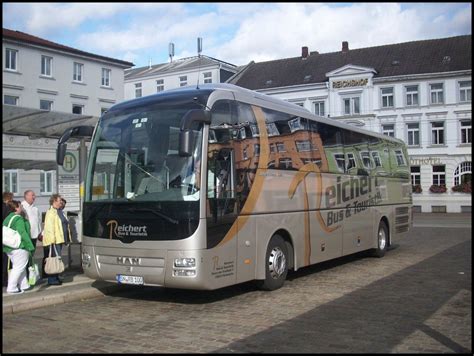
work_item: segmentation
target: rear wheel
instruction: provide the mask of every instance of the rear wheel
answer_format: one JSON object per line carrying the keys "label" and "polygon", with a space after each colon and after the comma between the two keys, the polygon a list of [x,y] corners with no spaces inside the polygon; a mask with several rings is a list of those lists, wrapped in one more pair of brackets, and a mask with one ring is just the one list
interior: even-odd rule
{"label": "rear wheel", "polygon": [[274,235],[269,242],[267,249],[265,261],[265,280],[261,281],[258,281],[257,285],[264,290],[275,290],[283,286],[285,280],[288,272],[288,250],[284,240],[280,235]]}
{"label": "rear wheel", "polygon": [[384,221],[380,221],[377,234],[377,248],[372,251],[372,256],[376,257],[380,257],[379,258],[384,256],[387,250],[389,242],[389,235],[388,228],[385,222]]}

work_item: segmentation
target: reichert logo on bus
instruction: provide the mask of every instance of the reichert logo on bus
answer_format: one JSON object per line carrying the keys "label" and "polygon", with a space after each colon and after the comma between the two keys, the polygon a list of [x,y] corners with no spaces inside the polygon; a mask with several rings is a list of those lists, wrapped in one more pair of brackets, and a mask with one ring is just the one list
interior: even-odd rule
{"label": "reichert logo on bus", "polygon": [[123,238],[131,236],[133,237],[138,236],[148,236],[147,231],[147,226],[135,226],[130,224],[128,225],[124,224],[120,225],[116,220],[110,220],[105,224],[110,227],[109,234],[109,239],[113,239],[113,234],[119,238]]}
{"label": "reichert logo on bus", "polygon": [[366,210],[370,206],[376,205],[383,199],[379,188],[379,183],[377,177],[351,177],[342,181],[342,176],[338,176],[336,180],[336,185],[328,186],[325,190],[325,204],[324,208],[335,208],[339,207],[343,204],[348,203],[340,209],[335,211],[331,211],[327,212],[326,225],[328,227],[336,223],[341,223],[344,218],[348,218],[361,212]]}

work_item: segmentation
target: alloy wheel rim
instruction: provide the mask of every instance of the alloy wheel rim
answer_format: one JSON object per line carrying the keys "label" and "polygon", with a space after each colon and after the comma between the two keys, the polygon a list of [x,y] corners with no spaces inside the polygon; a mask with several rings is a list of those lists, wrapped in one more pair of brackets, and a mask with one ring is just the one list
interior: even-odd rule
{"label": "alloy wheel rim", "polygon": [[380,250],[384,250],[386,246],[387,240],[385,230],[382,228],[380,228],[378,233],[379,237],[378,239],[379,241],[379,248]]}
{"label": "alloy wheel rim", "polygon": [[270,274],[273,279],[278,279],[284,272],[286,268],[286,259],[285,255],[282,250],[278,247],[274,247],[270,253],[268,262]]}

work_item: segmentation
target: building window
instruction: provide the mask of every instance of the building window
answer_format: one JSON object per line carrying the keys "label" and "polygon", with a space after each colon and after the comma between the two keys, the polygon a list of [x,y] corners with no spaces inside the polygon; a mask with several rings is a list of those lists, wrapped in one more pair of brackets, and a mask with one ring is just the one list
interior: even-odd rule
{"label": "building window", "polygon": [[400,150],[395,150],[395,153],[398,166],[402,166],[406,165],[405,162],[403,152]]}
{"label": "building window", "polygon": [[420,185],[421,183],[421,179],[420,166],[412,166],[410,167],[411,171],[411,181],[412,185]]}
{"label": "building window", "polygon": [[187,76],[181,76],[179,77],[180,83],[180,87],[186,86],[187,84]]}
{"label": "building window", "polygon": [[462,121],[460,122],[461,132],[461,143],[465,144],[470,143],[472,143],[472,122],[470,119],[469,121],[465,120],[467,121]]}
{"label": "building window", "polygon": [[459,96],[460,102],[471,102],[471,81],[463,81],[459,82]]}
{"label": "building window", "polygon": [[15,170],[7,170],[3,171],[3,192],[10,192],[14,194],[18,194],[18,172]]}
{"label": "building window", "polygon": [[393,108],[394,106],[394,91],[393,87],[389,87],[391,88],[381,88],[382,106],[382,108]]}
{"label": "building window", "polygon": [[283,158],[279,159],[279,168],[282,169],[291,169],[292,167],[292,159],[290,158]]}
{"label": "building window", "polygon": [[334,154],[334,160],[335,158],[336,165],[339,171],[344,172],[345,172],[345,159],[344,154]]}
{"label": "building window", "polygon": [[445,175],[445,166],[443,165],[436,165],[432,167],[433,171],[433,185],[444,185],[446,184]]}
{"label": "building window", "polygon": [[360,97],[353,97],[349,98],[345,98],[343,99],[344,111],[344,115],[351,115],[360,114]]}
{"label": "building window", "polygon": [[430,84],[430,90],[431,104],[442,104],[444,103],[443,84],[444,83],[438,83],[434,84]]}
{"label": "building window", "polygon": [[18,51],[13,49],[6,48],[5,57],[5,69],[11,70],[13,71],[17,71],[17,63]]}
{"label": "building window", "polygon": [[246,160],[248,159],[247,149],[245,147],[243,150],[243,159]]}
{"label": "building window", "polygon": [[409,123],[411,124],[407,124],[407,131],[408,145],[411,146],[419,146],[420,142],[419,131],[419,123]]}
{"label": "building window", "polygon": [[268,136],[276,136],[280,135],[280,134],[277,127],[275,123],[271,122],[273,123],[267,123],[266,126],[268,134]]}
{"label": "building window", "polygon": [[311,151],[312,146],[310,141],[308,140],[304,141],[297,141],[295,142],[296,146],[298,152],[307,152]]}
{"label": "building window", "polygon": [[321,116],[325,116],[325,102],[323,101],[318,101],[314,103],[315,113],[315,115]]}
{"label": "building window", "polygon": [[7,105],[12,105],[16,106],[18,105],[19,97],[15,96],[8,95],[4,95],[4,104]]}
{"label": "building window", "polygon": [[203,72],[204,82],[205,83],[212,83],[212,72],[205,72],[204,74]]}
{"label": "building window", "polygon": [[111,85],[111,71],[110,69],[102,68],[102,72],[101,85],[106,87],[110,87]]}
{"label": "building window", "polygon": [[83,107],[85,106],[81,105],[73,104],[72,109],[72,113],[75,114],[80,114],[80,116],[83,112]]}
{"label": "building window", "polygon": [[454,185],[458,185],[462,184],[469,183],[472,181],[472,162],[470,161],[466,161],[464,162],[463,162],[455,169],[454,174]]}
{"label": "building window", "polygon": [[378,151],[372,151],[371,153],[376,167],[382,167],[382,165],[379,153]]}
{"label": "building window", "polygon": [[395,133],[394,124],[384,124],[386,125],[382,125],[382,134],[392,137],[395,137]]}
{"label": "building window", "polygon": [[135,83],[135,97],[137,98],[142,97],[142,83]]}
{"label": "building window", "polygon": [[259,156],[260,154],[260,145],[258,144],[254,144],[254,152],[255,156]]}
{"label": "building window", "polygon": [[73,67],[73,81],[82,82],[83,74],[83,64],[74,62]]}
{"label": "building window", "polygon": [[406,105],[409,106],[417,106],[419,105],[418,96],[418,85],[414,85],[410,86],[406,86],[405,88],[406,94]]}
{"label": "building window", "polygon": [[431,128],[432,134],[432,140],[431,144],[435,145],[439,145],[444,144],[444,122],[432,122],[431,124],[432,126],[432,130]]}
{"label": "building window", "polygon": [[369,152],[367,151],[363,151],[365,152],[360,152],[360,156],[364,167],[367,169],[372,169],[372,162],[370,158]]}
{"label": "building window", "polygon": [[356,163],[355,158],[353,153],[347,153],[347,170],[352,169],[350,168],[356,167]]}
{"label": "building window", "polygon": [[41,56],[41,75],[51,77],[52,75],[52,66],[53,58],[51,57],[45,56]]}
{"label": "building window", "polygon": [[43,194],[52,194],[53,192],[53,175],[54,171],[41,171],[40,174],[40,193]]}
{"label": "building window", "polygon": [[40,108],[41,110],[52,111],[52,108],[53,102],[48,100],[40,100]]}
{"label": "building window", "polygon": [[283,142],[278,142],[276,143],[277,151],[278,152],[286,152],[286,150],[285,146]]}
{"label": "building window", "polygon": [[158,79],[160,80],[156,80],[156,85],[157,87],[156,86],[157,92],[165,91],[164,90],[164,79]]}
{"label": "building window", "polygon": [[302,130],[306,129],[305,126],[300,117],[298,117],[294,119],[288,121],[288,124],[290,128],[291,133],[296,132],[294,131]]}

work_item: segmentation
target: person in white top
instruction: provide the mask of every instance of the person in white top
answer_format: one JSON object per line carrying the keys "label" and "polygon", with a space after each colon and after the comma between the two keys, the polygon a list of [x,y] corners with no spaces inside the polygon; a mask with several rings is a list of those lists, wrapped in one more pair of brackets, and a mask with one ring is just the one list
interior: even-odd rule
{"label": "person in white top", "polygon": [[28,220],[30,224],[30,231],[32,242],[36,249],[36,246],[38,237],[42,234],[42,222],[41,215],[38,209],[34,204],[36,197],[34,191],[30,190],[26,190],[24,193],[24,200],[21,204],[23,208],[27,215]]}

